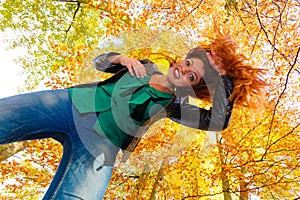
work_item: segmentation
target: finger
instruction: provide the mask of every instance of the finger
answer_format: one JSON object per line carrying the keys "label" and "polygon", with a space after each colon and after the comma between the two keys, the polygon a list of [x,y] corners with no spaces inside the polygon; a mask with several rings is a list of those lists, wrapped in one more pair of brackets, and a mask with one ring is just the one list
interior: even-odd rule
{"label": "finger", "polygon": [[144,66],[144,64],[143,66],[140,62],[139,65],[134,67],[134,69],[135,73],[138,78],[144,78],[146,75],[146,70]]}
{"label": "finger", "polygon": [[139,73],[142,78],[144,78],[146,75],[146,70],[144,66],[142,64],[139,68]]}
{"label": "finger", "polygon": [[143,78],[144,76],[143,72],[143,68],[139,66],[139,67],[134,68],[136,69],[136,72],[137,78]]}
{"label": "finger", "polygon": [[134,76],[133,66],[131,65],[130,65],[127,67],[131,76]]}
{"label": "finger", "polygon": [[211,51],[212,58],[213,56],[215,59],[216,55],[216,52],[215,51]]}
{"label": "finger", "polygon": [[212,57],[211,53],[209,53],[207,52],[206,54],[211,65],[214,66],[215,64],[214,59]]}
{"label": "finger", "polygon": [[140,78],[140,75],[139,70],[136,66],[134,69],[135,74],[137,78]]}

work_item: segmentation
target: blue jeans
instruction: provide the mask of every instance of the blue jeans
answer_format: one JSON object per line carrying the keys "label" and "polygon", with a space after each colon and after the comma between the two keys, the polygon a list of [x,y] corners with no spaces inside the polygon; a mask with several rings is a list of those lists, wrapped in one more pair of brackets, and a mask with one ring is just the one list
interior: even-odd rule
{"label": "blue jeans", "polygon": [[0,144],[4,144],[19,141],[47,138],[52,138],[60,142],[63,146],[63,155],[58,169],[43,199],[62,199],[66,200],[73,199],[99,200],[103,197],[109,182],[111,176],[116,155],[119,149],[107,140],[99,135],[92,129],[97,117],[95,113],[83,114],[79,114],[72,105],[67,88],[59,90],[55,90],[36,92],[8,97],[0,100]]}

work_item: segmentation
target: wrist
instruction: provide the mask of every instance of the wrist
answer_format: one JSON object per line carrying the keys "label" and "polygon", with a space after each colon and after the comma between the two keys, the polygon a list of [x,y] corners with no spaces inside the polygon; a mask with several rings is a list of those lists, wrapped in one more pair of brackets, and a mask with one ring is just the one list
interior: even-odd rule
{"label": "wrist", "polygon": [[116,60],[121,54],[116,52],[108,52],[107,54],[106,52],[107,59],[110,63],[115,64],[117,63]]}
{"label": "wrist", "polygon": [[119,55],[115,55],[111,57],[110,58],[111,63],[116,64],[121,64],[122,62],[122,57],[124,57],[124,55],[120,54]]}
{"label": "wrist", "polygon": [[120,55],[118,59],[119,63],[122,65],[126,66],[128,63],[130,58],[128,56],[124,55]]}

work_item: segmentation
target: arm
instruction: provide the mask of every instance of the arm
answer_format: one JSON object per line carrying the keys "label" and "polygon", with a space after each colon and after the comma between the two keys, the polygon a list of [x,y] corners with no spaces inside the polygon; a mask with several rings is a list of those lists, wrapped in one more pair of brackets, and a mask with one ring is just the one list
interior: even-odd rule
{"label": "arm", "polygon": [[110,53],[105,53],[100,55],[95,58],[94,59],[92,63],[94,67],[98,70],[105,72],[112,73],[116,73],[121,70],[125,68],[126,67],[122,65],[117,63],[112,63],[111,60],[116,56],[120,56],[121,54],[114,52],[108,52]]}
{"label": "arm", "polygon": [[233,83],[228,75],[222,75],[219,80],[217,86],[215,95],[211,109],[208,110],[194,106],[190,105],[186,100],[180,103],[180,104],[175,102],[167,108],[171,113],[170,118],[174,121],[190,127],[204,130],[213,131],[220,131],[226,128],[229,124],[231,113],[233,106],[233,102],[229,102],[228,99],[232,93],[233,87]]}
{"label": "arm", "polygon": [[146,64],[141,61],[131,58],[128,57],[119,53],[113,52],[108,52],[110,53],[105,53],[98,56],[94,59],[92,63],[94,67],[98,70],[105,72],[114,73],[116,73],[121,70],[127,68],[129,72],[132,76],[136,74],[137,78],[141,78],[145,76],[146,74],[146,70],[143,64]]}

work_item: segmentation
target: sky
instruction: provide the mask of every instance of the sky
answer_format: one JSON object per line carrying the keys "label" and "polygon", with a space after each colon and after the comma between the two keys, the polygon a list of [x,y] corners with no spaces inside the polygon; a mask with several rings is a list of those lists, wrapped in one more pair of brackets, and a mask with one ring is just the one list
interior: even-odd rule
{"label": "sky", "polygon": [[18,49],[8,50],[6,49],[7,45],[3,40],[5,36],[1,31],[0,33],[0,98],[1,98],[14,95],[18,93],[18,87],[22,86],[23,82],[22,76],[20,74],[21,70],[20,67],[17,63],[13,61],[14,59],[18,58],[18,56],[22,54],[22,50]]}

